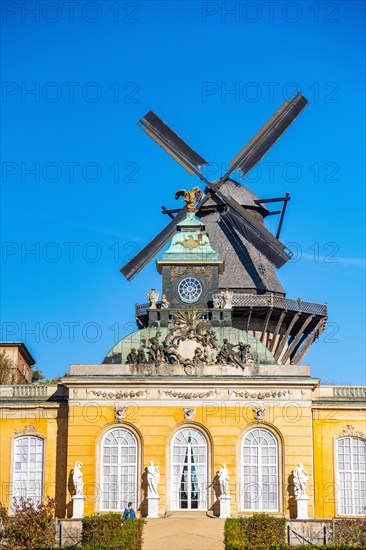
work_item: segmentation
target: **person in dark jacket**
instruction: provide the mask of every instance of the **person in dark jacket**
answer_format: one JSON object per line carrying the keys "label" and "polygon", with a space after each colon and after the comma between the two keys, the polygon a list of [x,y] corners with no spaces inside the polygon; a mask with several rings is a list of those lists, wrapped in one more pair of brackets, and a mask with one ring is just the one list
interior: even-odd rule
{"label": "person in dark jacket", "polygon": [[128,519],[136,519],[136,515],[133,507],[133,503],[129,501],[127,509],[126,507],[125,509],[122,517],[122,521],[124,521]]}

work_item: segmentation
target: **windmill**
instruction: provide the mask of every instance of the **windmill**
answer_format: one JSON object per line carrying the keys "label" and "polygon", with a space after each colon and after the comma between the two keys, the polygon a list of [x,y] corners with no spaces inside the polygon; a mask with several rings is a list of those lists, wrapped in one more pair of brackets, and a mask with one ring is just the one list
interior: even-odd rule
{"label": "windmill", "polygon": [[[299,92],[293,100],[288,100],[280,107],[263,127],[235,157],[229,164],[229,169],[221,178],[213,182],[209,181],[202,172],[202,167],[209,166],[207,162],[184,141],[164,122],[151,110],[138,123],[146,133],[174,158],[191,175],[197,175],[206,186],[205,192],[197,206],[196,212],[198,216],[203,213],[212,199],[220,204],[220,215],[227,225],[234,228],[243,238],[254,246],[270,263],[279,268],[285,264],[291,257],[291,252],[279,241],[279,237],[287,202],[289,198],[288,193],[284,198],[270,199],[259,199],[255,201],[260,210],[266,202],[283,201],[283,206],[278,229],[276,237],[259,222],[252,209],[240,204],[232,195],[224,192],[225,183],[233,181],[230,176],[238,170],[244,178],[249,173],[287,129],[309,102]],[[163,206],[163,213],[168,214],[173,218],[168,225],[146,246],[121,268],[121,272],[129,280],[145,267],[149,262],[165,245],[169,241],[176,231],[177,224],[183,220],[187,212],[186,206],[178,210],[168,210]]]}

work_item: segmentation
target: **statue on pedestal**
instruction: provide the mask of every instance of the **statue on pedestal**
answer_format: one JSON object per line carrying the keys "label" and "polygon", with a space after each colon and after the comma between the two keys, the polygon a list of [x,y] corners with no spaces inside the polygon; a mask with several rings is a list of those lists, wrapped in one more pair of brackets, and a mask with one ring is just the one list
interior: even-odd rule
{"label": "statue on pedestal", "polygon": [[300,462],[297,467],[293,471],[293,479],[295,496],[296,500],[306,496],[306,488],[308,481],[308,475],[302,463]]}
{"label": "statue on pedestal", "polygon": [[220,486],[220,490],[221,496],[225,496],[229,495],[229,479],[230,481],[228,470],[226,466],[226,464],[222,464],[222,466],[218,474]]}
{"label": "statue on pedestal", "polygon": [[160,477],[159,467],[154,465],[154,461],[150,460],[149,465],[147,468],[147,474],[148,492],[148,496],[151,496],[158,495],[158,485]]}
{"label": "statue on pedestal", "polygon": [[82,496],[83,494],[84,482],[82,481],[83,475],[80,469],[82,467],[83,463],[80,461],[76,461],[74,466],[73,475],[73,482],[75,490],[75,495],[79,495]]}

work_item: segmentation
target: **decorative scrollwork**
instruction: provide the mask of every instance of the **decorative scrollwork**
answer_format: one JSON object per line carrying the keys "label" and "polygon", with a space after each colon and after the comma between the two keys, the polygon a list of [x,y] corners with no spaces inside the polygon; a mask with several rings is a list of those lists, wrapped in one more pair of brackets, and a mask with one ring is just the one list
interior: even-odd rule
{"label": "decorative scrollwork", "polygon": [[210,397],[214,397],[216,396],[216,392],[215,390],[211,390],[204,392],[185,391],[169,390],[162,390],[162,393],[167,397],[173,398],[176,399],[201,399]]}
{"label": "decorative scrollwork", "polygon": [[22,429],[20,430],[15,430],[15,434],[18,435],[34,435],[38,436],[39,434],[39,432],[37,430],[33,425],[29,424]]}
{"label": "decorative scrollwork", "polygon": [[338,437],[360,437],[365,438],[365,434],[363,432],[359,431],[356,430],[355,426],[349,424],[344,427]]}
{"label": "decorative scrollwork", "polygon": [[247,399],[262,399],[273,398],[284,397],[288,395],[288,390],[273,391],[251,392],[245,390],[245,391],[232,390],[232,393],[237,397],[241,397]]}
{"label": "decorative scrollwork", "polygon": [[99,397],[109,399],[130,399],[135,398],[146,397],[147,393],[147,390],[132,390],[124,391],[110,392],[99,390],[87,390],[87,394],[92,396]]}

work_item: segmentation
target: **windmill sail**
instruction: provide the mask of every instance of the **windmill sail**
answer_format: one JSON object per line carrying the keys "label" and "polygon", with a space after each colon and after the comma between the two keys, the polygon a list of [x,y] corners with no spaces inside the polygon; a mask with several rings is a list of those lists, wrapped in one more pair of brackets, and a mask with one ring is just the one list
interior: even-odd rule
{"label": "windmill sail", "polygon": [[200,167],[209,164],[199,155],[163,121],[152,111],[149,111],[138,123],[149,136],[153,139],[165,150],[183,167],[192,175],[196,174],[201,177]]}
{"label": "windmill sail", "polygon": [[305,107],[308,103],[307,99],[299,93],[293,100],[287,100],[264,126],[240,152],[236,156],[229,164],[231,168],[230,173],[235,170],[240,170],[244,177],[263,157],[274,144],[282,135]]}
{"label": "windmill sail", "polygon": [[179,222],[183,220],[187,212],[186,207],[183,207],[179,213],[175,217],[152,241],[139,252],[128,262],[120,270],[125,277],[129,280],[144,268],[150,261],[163,247],[173,236],[176,231],[176,227]]}

